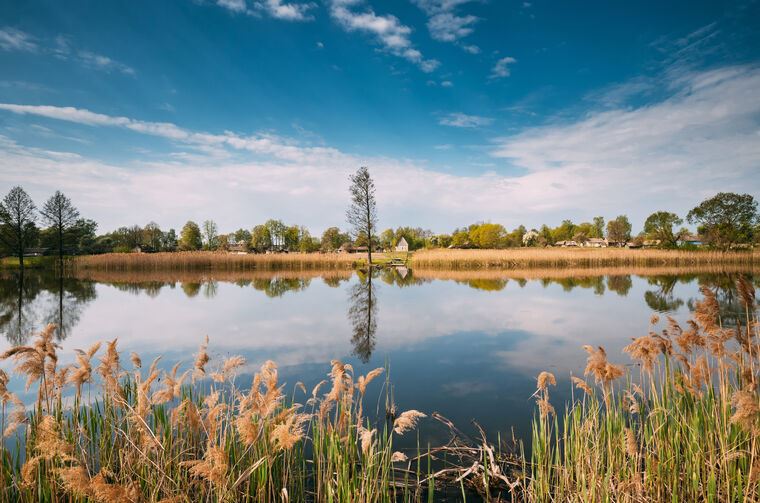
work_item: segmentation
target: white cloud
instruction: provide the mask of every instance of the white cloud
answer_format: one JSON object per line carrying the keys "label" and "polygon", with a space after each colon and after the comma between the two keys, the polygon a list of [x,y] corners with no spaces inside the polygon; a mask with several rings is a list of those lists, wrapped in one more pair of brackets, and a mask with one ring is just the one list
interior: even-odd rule
{"label": "white cloud", "polygon": [[491,77],[493,79],[508,77],[510,74],[510,69],[508,65],[516,63],[518,61],[512,57],[503,57],[497,61],[492,70]]}
{"label": "white cloud", "polygon": [[[480,19],[473,15],[461,15],[456,12],[459,6],[470,2],[473,0],[413,0],[428,16],[427,26],[431,36],[435,40],[446,42],[455,42],[473,33],[475,24]],[[474,45],[463,45],[462,48],[468,52],[475,54],[479,52],[479,48]]]}
{"label": "white cloud", "polygon": [[453,87],[454,84],[451,81],[445,80],[440,83],[441,87],[445,87],[450,88],[448,87]]}
{"label": "white cloud", "polygon": [[311,10],[316,7],[316,4],[311,2],[306,3],[284,2],[281,0],[266,0],[256,3],[257,7],[263,10],[273,17],[278,19],[290,21],[304,21],[314,19],[307,13]]}
{"label": "white cloud", "polygon": [[235,12],[246,12],[247,8],[245,0],[217,0],[217,5],[228,9]]}
{"label": "white cloud", "polygon": [[8,27],[0,28],[0,49],[7,51],[15,51],[32,52],[36,51],[38,47],[32,36],[20,30]]}
{"label": "white cloud", "polygon": [[429,73],[435,70],[440,64],[437,60],[424,58],[421,52],[414,47],[410,38],[412,28],[402,24],[398,18],[392,15],[377,15],[372,9],[366,8],[357,12],[356,8],[362,6],[362,0],[330,0],[330,14],[347,32],[358,31],[373,35],[385,50],[418,65],[424,72]]}
{"label": "white cloud", "polygon": [[451,113],[439,120],[439,124],[447,126],[462,128],[475,128],[489,125],[493,123],[493,119],[491,118],[461,113]]}
{"label": "white cloud", "polygon": [[248,0],[216,0],[216,4],[235,13],[247,14],[253,16],[260,16],[260,12],[264,12],[271,17],[282,20],[289,21],[308,21],[313,20],[313,16],[309,15],[309,11],[315,8],[316,4],[312,2],[289,2],[281,0],[252,0],[252,8],[249,8]]}

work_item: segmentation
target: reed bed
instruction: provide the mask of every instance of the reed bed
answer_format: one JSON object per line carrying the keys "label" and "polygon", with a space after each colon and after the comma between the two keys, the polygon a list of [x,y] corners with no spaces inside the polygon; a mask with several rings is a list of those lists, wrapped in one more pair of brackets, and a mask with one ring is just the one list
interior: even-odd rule
{"label": "reed bed", "polygon": [[592,268],[617,267],[663,267],[684,266],[751,265],[760,263],[760,250],[725,252],[705,250],[686,251],[682,250],[631,249],[617,248],[589,249],[567,248],[516,248],[500,250],[424,250],[413,253],[411,265],[415,270],[424,269],[447,269],[451,270],[466,269]]}
{"label": "reed bed", "polygon": [[549,389],[557,383],[552,373],[539,374],[536,394],[539,411],[533,425],[531,457],[525,460],[524,485],[528,499],[535,501],[614,501],[618,502],[661,501],[727,502],[756,501],[760,498],[760,400],[758,393],[760,362],[760,335],[754,286],[740,278],[737,288],[744,308],[744,322],[732,327],[722,326],[718,300],[711,290],[703,288],[704,300],[697,303],[694,319],[683,327],[670,317],[663,322],[653,315],[649,334],[633,340],[625,349],[640,369],[632,375],[622,367],[609,362],[603,348],[585,347],[588,357],[584,379],[572,377],[578,393],[559,418],[550,402]]}
{"label": "reed bed", "polygon": [[[145,368],[138,354],[129,355],[131,370],[124,370],[116,340],[77,351],[75,365],[59,367],[53,325],[47,326],[30,346],[17,346],[0,355],[0,359],[11,359],[28,390],[36,388],[36,402],[29,408],[8,388],[9,376],[0,369],[0,426],[3,442],[0,446],[0,502],[87,501],[104,503],[173,502],[370,502],[431,501],[442,481],[465,494],[465,486],[488,495],[491,485],[507,484],[505,457],[483,438],[474,446],[456,439],[436,449],[404,451],[393,447],[399,437],[412,434],[426,414],[416,410],[398,411],[386,392],[385,414],[369,414],[364,405],[365,392],[386,372],[382,367],[355,378],[351,365],[333,360],[327,378],[309,391],[299,382],[288,396],[274,362],[266,361],[254,375],[248,391],[238,387],[236,376],[245,370],[246,361],[240,356],[229,357],[212,372],[209,367],[208,338],[200,347],[193,366],[180,373],[179,363],[169,371],[158,370],[158,358]],[[436,414],[435,418],[449,426],[448,420]]]}
{"label": "reed bed", "polygon": [[487,269],[438,269],[414,268],[413,273],[415,278],[423,280],[449,280],[463,282],[482,280],[547,280],[581,278],[607,276],[638,276],[642,277],[661,276],[706,275],[728,274],[733,275],[744,274],[755,275],[760,274],[760,263],[746,265],[734,264],[701,264],[690,266],[619,266],[597,267],[546,268],[548,267],[504,269],[491,268]]}
{"label": "reed bed", "polygon": [[239,271],[221,270],[202,271],[194,270],[159,270],[155,271],[127,270],[78,269],[72,272],[71,276],[77,279],[109,284],[137,284],[149,282],[170,283],[200,283],[210,281],[233,282],[250,282],[277,278],[288,279],[301,279],[305,280],[321,278],[328,280],[349,280],[353,274],[353,269],[335,269],[321,270],[317,269],[297,270],[286,269],[278,270],[243,270]]}
{"label": "reed bed", "polygon": [[199,252],[150,253],[114,253],[74,257],[72,265],[75,271],[89,270],[110,271],[239,271],[262,270],[330,270],[339,269],[348,270],[366,262],[366,255],[354,254],[324,253],[241,254],[197,251]]}

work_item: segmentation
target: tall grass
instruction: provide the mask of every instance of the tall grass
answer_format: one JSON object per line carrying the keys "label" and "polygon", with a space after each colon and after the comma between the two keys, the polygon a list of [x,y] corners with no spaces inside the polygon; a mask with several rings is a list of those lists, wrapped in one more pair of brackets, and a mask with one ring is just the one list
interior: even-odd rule
{"label": "tall grass", "polygon": [[276,270],[350,269],[362,263],[366,263],[366,255],[358,254],[318,253],[247,254],[237,254],[218,252],[200,252],[150,253],[114,253],[74,257],[72,266],[75,270],[126,271],[196,271],[200,270],[221,271]]}
{"label": "tall grass", "polygon": [[710,289],[703,289],[704,300],[696,304],[695,318],[683,327],[670,317],[658,334],[659,317],[653,316],[651,333],[634,340],[624,349],[638,365],[639,371],[632,375],[608,361],[603,348],[586,347],[589,356],[585,372],[587,380],[573,377],[578,395],[558,419],[548,395],[555,378],[546,372],[539,378],[537,394],[539,413],[533,425],[531,458],[525,461],[524,482],[527,497],[534,501],[695,501],[720,502],[757,501],[760,496],[760,400],[758,393],[760,362],[760,328],[756,311],[754,287],[740,278],[738,289],[745,310],[743,324],[731,327],[722,326],[718,301]]}
{"label": "tall grass", "polygon": [[[93,360],[101,345],[78,352],[75,366],[58,368],[52,327],[45,329],[33,346],[12,348],[1,357],[15,359],[17,371],[39,389],[37,402],[28,418],[22,403],[7,389],[8,375],[0,375],[4,436],[29,420],[24,449],[1,450],[0,478],[3,482],[0,498],[5,501],[46,501],[83,498],[93,501],[306,501],[392,501],[395,496],[397,467],[408,458],[393,448],[394,437],[408,433],[425,414],[408,410],[374,424],[363,413],[363,399],[369,384],[384,372],[382,367],[354,380],[352,366],[333,360],[328,379],[309,392],[300,384],[291,397],[286,396],[274,362],[266,362],[255,375],[249,391],[243,392],[236,386],[235,376],[246,364],[242,357],[230,357],[208,376],[214,384],[202,398],[185,382],[206,376],[209,358],[205,343],[198,352],[194,367],[178,375],[178,365],[169,372],[159,372],[156,359],[145,371],[138,355],[131,355],[132,371],[123,371],[115,340],[107,344],[98,366]],[[73,407],[65,407],[64,389],[74,389]],[[91,387],[97,388],[94,402],[89,402]],[[6,407],[16,408],[6,419]],[[294,402],[302,397],[303,405]]]}
{"label": "tall grass", "polygon": [[482,269],[491,268],[514,269],[541,268],[591,268],[630,266],[641,267],[688,266],[725,264],[748,265],[760,263],[760,251],[726,252],[703,250],[687,251],[679,250],[630,249],[608,248],[599,249],[547,248],[517,248],[500,250],[424,250],[413,253],[411,266],[416,269]]}
{"label": "tall grass", "polygon": [[[506,480],[502,455],[483,438],[479,445],[442,446],[433,451],[420,448],[405,452],[394,447],[398,437],[409,434],[426,415],[416,410],[398,411],[387,394],[384,414],[368,413],[363,402],[369,386],[385,372],[381,367],[355,378],[351,365],[332,360],[328,378],[309,391],[299,382],[288,396],[274,363],[267,360],[255,374],[247,391],[237,386],[236,375],[245,370],[245,360],[237,355],[224,360],[215,371],[209,370],[208,339],[201,345],[192,367],[180,373],[179,364],[166,372],[158,370],[158,358],[145,368],[138,354],[130,354],[130,371],[124,370],[116,340],[77,352],[75,364],[59,368],[53,325],[46,327],[31,346],[16,346],[0,356],[15,361],[15,371],[26,379],[27,390],[36,387],[36,401],[29,410],[8,387],[10,377],[0,369],[0,427],[3,443],[0,447],[0,501],[92,501],[106,503],[164,502],[383,502],[431,500],[438,482],[457,478],[457,486],[490,487],[482,479]],[[465,473],[451,459],[471,466],[475,458],[482,466]],[[440,470],[432,473],[433,462]]]}

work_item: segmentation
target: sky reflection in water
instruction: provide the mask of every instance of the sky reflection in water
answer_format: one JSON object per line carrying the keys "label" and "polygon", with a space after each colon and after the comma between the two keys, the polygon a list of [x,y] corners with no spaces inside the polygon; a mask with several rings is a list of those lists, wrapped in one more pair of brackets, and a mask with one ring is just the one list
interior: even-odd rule
{"label": "sky reflection in water", "polygon": [[[555,406],[570,397],[569,374],[581,374],[585,363],[584,344],[603,345],[614,362],[629,363],[620,350],[634,337],[646,334],[651,313],[658,310],[685,322],[702,285],[717,289],[727,314],[735,301],[732,287],[737,274],[639,276],[623,275],[557,279],[522,280],[464,275],[457,280],[422,279],[411,272],[384,271],[374,277],[345,273],[300,277],[296,273],[262,274],[214,279],[199,275],[179,278],[126,275],[109,275],[81,281],[28,273],[22,285],[14,274],[0,277],[0,352],[51,322],[60,325],[61,365],[73,361],[73,348],[86,348],[95,342],[118,337],[126,367],[128,353],[135,350],[145,362],[161,354],[166,368],[178,361],[191,365],[200,341],[208,334],[213,365],[234,354],[246,356],[248,375],[269,358],[277,362],[290,391],[299,379],[309,388],[326,376],[331,358],[352,362],[358,374],[389,364],[394,398],[400,409],[415,408],[429,413],[437,410],[464,428],[474,418],[489,431],[515,432],[524,437],[534,410],[531,398],[538,372],[548,369],[557,375],[560,384],[552,396]],[[378,383],[370,400],[381,408]],[[14,390],[20,391],[21,379],[14,379]],[[10,371],[10,362],[0,362],[0,367]],[[241,385],[250,381],[247,376],[240,377]]]}

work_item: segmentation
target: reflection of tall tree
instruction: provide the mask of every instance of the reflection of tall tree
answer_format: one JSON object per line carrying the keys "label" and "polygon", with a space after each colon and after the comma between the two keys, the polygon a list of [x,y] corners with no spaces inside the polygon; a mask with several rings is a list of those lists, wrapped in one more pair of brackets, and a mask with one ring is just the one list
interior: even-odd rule
{"label": "reflection of tall tree", "polygon": [[675,311],[685,303],[682,299],[674,297],[673,292],[674,288],[678,281],[678,276],[654,276],[647,279],[649,284],[658,287],[656,290],[648,290],[645,292],[644,299],[647,305],[653,310],[660,312],[668,312]]}
{"label": "reflection of tall tree", "polygon": [[376,343],[375,338],[377,327],[377,305],[376,296],[372,280],[372,275],[370,271],[367,275],[359,274],[359,282],[351,288],[349,301],[348,318],[352,326],[352,341],[355,355],[363,362],[368,362]]}
{"label": "reflection of tall tree", "polygon": [[[32,274],[26,273],[22,275],[11,275],[0,277],[0,330],[12,345],[24,344],[30,334],[39,329],[40,324],[53,323],[58,326],[57,337],[62,340],[78,322],[85,304],[95,298],[96,294],[94,283],[48,274]],[[41,296],[42,291],[50,294]]]}
{"label": "reflection of tall tree", "polygon": [[25,343],[27,337],[33,330],[35,323],[35,313],[31,303],[39,292],[39,286],[32,275],[20,274],[3,278],[0,282],[2,286],[0,290],[0,326],[5,336],[12,345],[21,345]]}
{"label": "reflection of tall tree", "polygon": [[49,309],[44,322],[56,324],[56,335],[59,340],[63,340],[69,335],[70,331],[79,321],[85,304],[96,297],[96,291],[93,282],[76,280],[58,275],[55,279],[55,287],[48,290],[56,292],[54,305]]}

